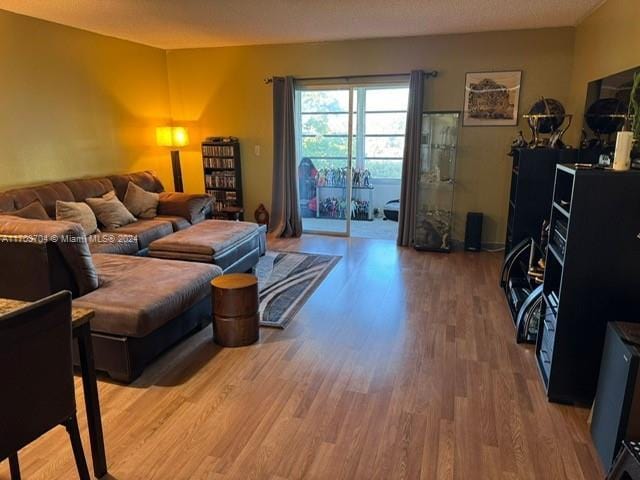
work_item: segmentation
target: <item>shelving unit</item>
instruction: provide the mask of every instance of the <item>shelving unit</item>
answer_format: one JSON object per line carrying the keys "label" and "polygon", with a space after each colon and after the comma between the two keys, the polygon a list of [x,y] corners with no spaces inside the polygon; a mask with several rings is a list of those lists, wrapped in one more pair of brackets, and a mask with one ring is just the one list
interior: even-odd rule
{"label": "shelving unit", "polygon": [[244,220],[240,149],[238,138],[233,137],[210,137],[202,143],[202,151],[205,187],[205,191],[215,197],[213,217],[226,219],[232,217]]}
{"label": "shelving unit", "polygon": [[[352,200],[362,200],[361,195],[363,192],[368,194],[367,202],[368,200],[367,210],[362,214],[358,213],[350,219],[357,221],[373,221],[373,196],[374,186],[352,186]],[[339,198],[345,198],[347,186],[340,186],[324,185],[320,186],[316,185],[316,198],[318,202],[318,207],[316,210],[316,218],[346,219],[344,216],[337,217],[323,216],[321,213],[319,205],[324,197],[323,192],[329,190],[336,190],[340,191]],[[351,211],[351,208],[347,208],[347,212]]]}
{"label": "shelving unit", "polygon": [[640,216],[640,172],[622,172],[557,164],[554,190],[551,199],[550,231],[543,287],[543,301],[536,348],[537,363],[550,400],[565,403],[590,404],[594,399],[607,321],[640,322]]}
{"label": "shelving unit", "polygon": [[510,191],[508,203],[508,215],[505,244],[505,256],[524,239],[533,238],[539,241],[543,222],[549,218],[555,174],[555,166],[560,163],[579,163],[580,150],[572,149],[535,149],[521,148],[512,150],[512,167]]}

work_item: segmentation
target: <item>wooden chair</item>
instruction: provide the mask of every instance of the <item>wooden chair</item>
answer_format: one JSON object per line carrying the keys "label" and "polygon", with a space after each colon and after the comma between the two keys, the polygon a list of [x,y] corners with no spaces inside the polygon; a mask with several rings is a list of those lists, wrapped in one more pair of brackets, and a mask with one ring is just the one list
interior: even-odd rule
{"label": "wooden chair", "polygon": [[71,292],[62,291],[1,317],[0,322],[0,384],[4,386],[0,400],[0,461],[8,457],[12,480],[20,480],[18,451],[57,425],[64,425],[69,435],[79,475],[82,480],[90,479],[77,422],[72,361]]}

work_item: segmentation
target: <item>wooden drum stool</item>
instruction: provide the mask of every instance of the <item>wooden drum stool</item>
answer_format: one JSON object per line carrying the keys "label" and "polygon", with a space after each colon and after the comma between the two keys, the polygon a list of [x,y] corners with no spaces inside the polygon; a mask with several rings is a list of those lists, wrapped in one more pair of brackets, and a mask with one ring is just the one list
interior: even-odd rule
{"label": "wooden drum stool", "polygon": [[258,282],[254,275],[246,274],[227,274],[214,278],[211,283],[212,289],[214,342],[225,347],[235,347],[249,345],[256,342],[259,337],[259,315]]}

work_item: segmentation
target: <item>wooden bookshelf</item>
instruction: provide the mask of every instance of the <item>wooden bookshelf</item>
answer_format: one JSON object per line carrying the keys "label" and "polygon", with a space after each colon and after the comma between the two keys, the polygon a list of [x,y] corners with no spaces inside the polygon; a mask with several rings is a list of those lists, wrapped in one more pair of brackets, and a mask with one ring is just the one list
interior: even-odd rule
{"label": "wooden bookshelf", "polygon": [[238,139],[234,137],[209,137],[202,144],[202,151],[205,191],[214,197],[214,218],[236,218],[240,220],[244,220],[240,147]]}

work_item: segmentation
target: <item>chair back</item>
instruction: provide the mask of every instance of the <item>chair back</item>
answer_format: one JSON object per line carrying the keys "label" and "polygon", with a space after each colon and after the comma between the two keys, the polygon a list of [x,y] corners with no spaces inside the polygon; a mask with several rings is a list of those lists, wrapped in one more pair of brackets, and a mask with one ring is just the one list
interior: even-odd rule
{"label": "chair back", "polygon": [[0,460],[19,450],[74,414],[76,409],[72,365],[72,347],[71,292],[62,291],[0,317],[0,381],[3,391],[0,397]]}

